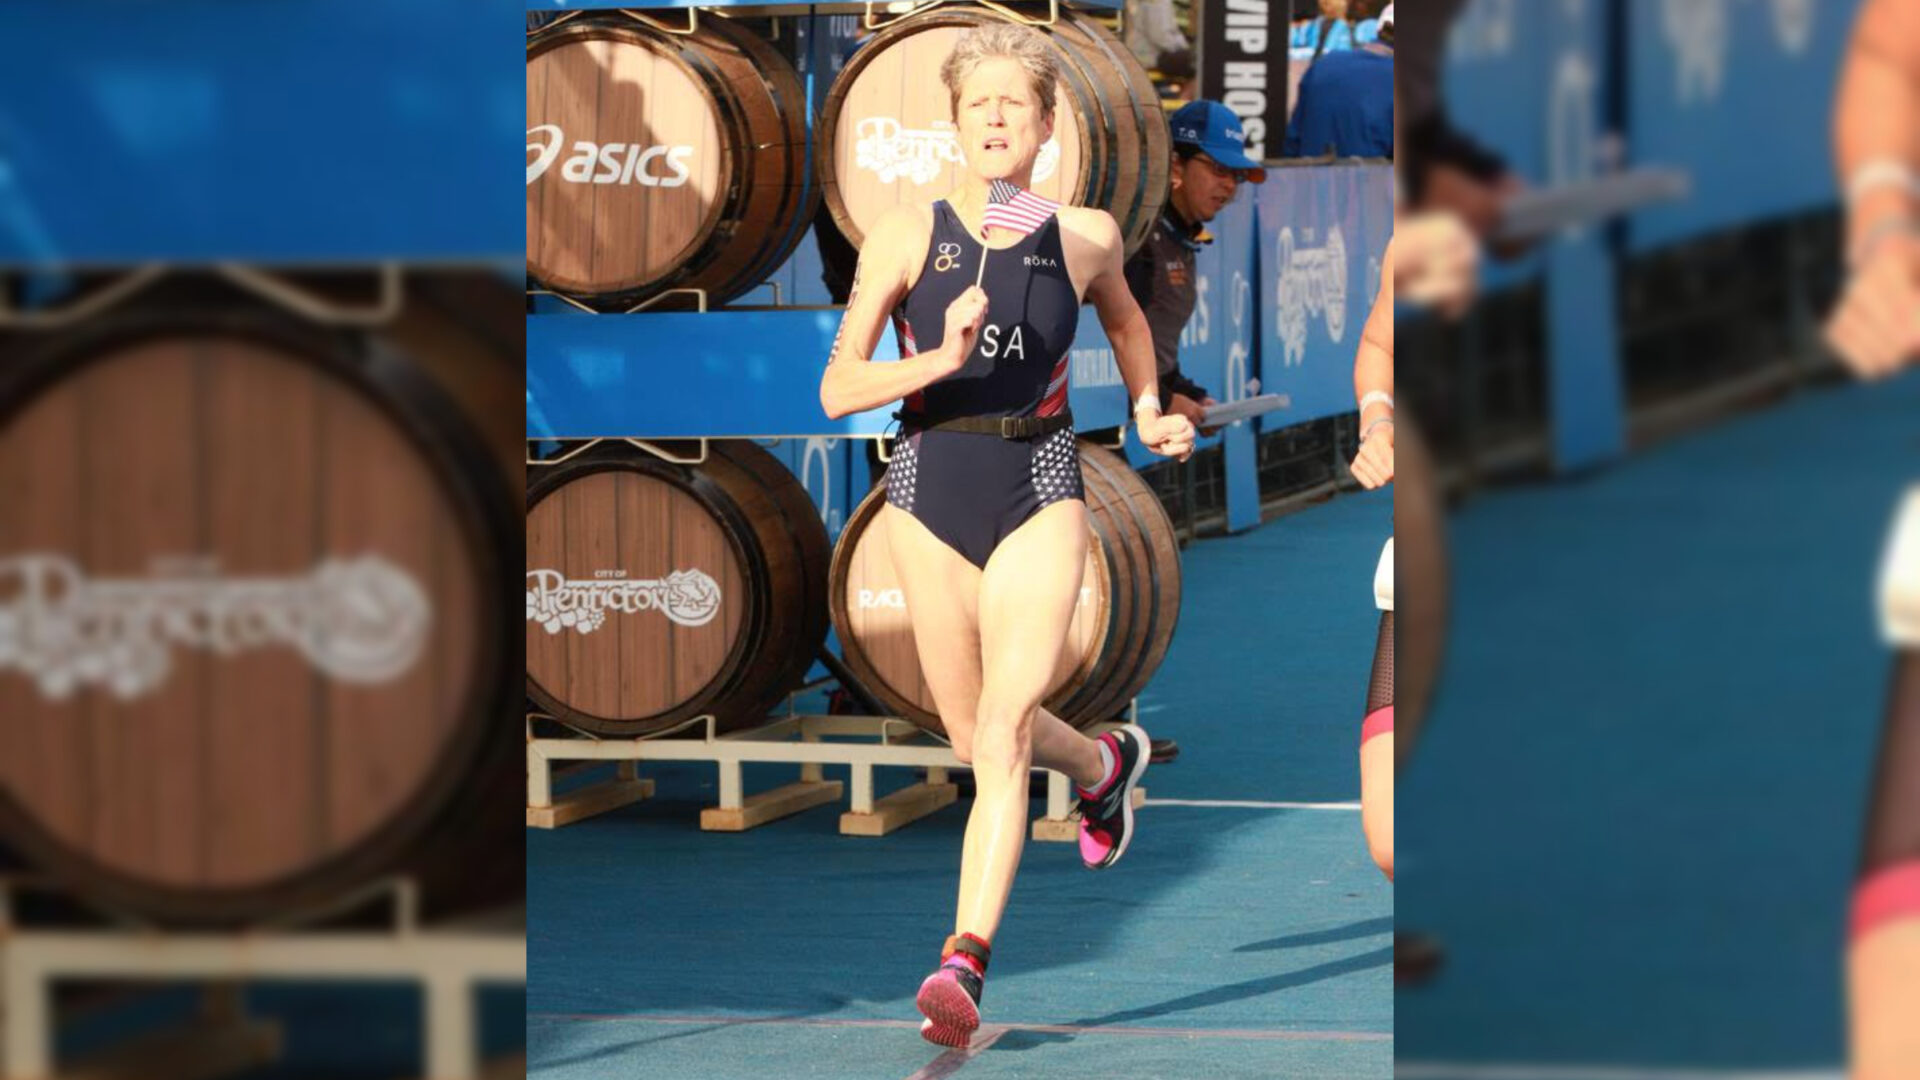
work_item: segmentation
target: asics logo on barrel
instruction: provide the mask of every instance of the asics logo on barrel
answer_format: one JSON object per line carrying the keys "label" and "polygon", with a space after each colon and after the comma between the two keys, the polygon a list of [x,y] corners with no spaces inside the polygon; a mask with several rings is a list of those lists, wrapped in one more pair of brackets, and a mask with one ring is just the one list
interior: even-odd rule
{"label": "asics logo on barrel", "polygon": [[[614,184],[673,188],[685,185],[692,175],[687,161],[694,153],[691,145],[654,145],[614,142],[599,144],[584,140],[574,142],[558,174],[563,181],[571,183]],[[549,171],[560,157],[567,142],[559,125],[546,124],[527,129],[526,185],[530,185]]]}

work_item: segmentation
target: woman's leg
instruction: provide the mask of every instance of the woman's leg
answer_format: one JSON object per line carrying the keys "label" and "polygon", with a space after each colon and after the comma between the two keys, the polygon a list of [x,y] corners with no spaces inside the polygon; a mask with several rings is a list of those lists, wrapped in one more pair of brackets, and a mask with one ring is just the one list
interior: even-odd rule
{"label": "woman's leg", "polygon": [[905,598],[921,668],[955,754],[962,763],[971,762],[973,730],[982,677],[978,611],[981,571],[910,514],[891,505],[882,508],[877,526],[885,528],[895,570]]}
{"label": "woman's leg", "polygon": [[1853,1080],[1895,1080],[1920,1076],[1920,950],[1920,649],[1909,649],[1898,655],[1869,822],[1863,876],[1854,909],[1849,965]]}
{"label": "woman's leg", "polygon": [[[982,655],[978,614],[982,572],[908,513],[888,505],[881,512],[896,570],[906,597],[922,669],[957,757],[964,763],[972,762],[972,739],[982,681]],[[1038,766],[1059,771],[1083,786],[1099,782],[1097,750],[1093,772],[1089,773],[1085,736],[1043,708],[1036,711],[1032,760]]]}
{"label": "woman's leg", "polygon": [[1024,844],[1028,824],[1029,770],[1036,760],[1088,786],[1099,783],[1105,773],[1097,743],[1038,708],[1048,690],[1079,595],[1087,550],[1088,522],[1084,502],[1068,500],[1047,506],[1004,539],[988,562],[981,584],[979,617],[984,673],[973,740],[973,763],[977,792],[967,831],[956,932],[969,932],[989,940],[998,928]]}
{"label": "woman's leg", "polygon": [[1394,755],[1393,713],[1394,613],[1387,611],[1382,613],[1363,726],[1360,754],[1362,818],[1363,830],[1373,859],[1391,882],[1394,874]]}

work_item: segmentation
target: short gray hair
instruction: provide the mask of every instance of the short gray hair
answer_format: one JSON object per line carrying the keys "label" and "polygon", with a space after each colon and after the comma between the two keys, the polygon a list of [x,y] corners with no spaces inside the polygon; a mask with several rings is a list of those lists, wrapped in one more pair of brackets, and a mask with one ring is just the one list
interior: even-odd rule
{"label": "short gray hair", "polygon": [[1026,74],[1044,115],[1051,116],[1054,111],[1059,68],[1054,50],[1043,34],[1032,28],[1009,22],[997,22],[965,31],[942,65],[941,78],[950,95],[950,107],[956,119],[961,86],[980,64],[990,59],[1003,58],[1015,60]]}

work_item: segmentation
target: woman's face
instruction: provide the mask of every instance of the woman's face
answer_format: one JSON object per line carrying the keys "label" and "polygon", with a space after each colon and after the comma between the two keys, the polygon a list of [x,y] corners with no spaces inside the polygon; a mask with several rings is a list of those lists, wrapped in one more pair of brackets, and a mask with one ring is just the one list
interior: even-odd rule
{"label": "woman's face", "polygon": [[956,108],[956,126],[965,162],[976,175],[987,180],[1012,178],[1029,170],[1052,131],[1051,118],[1042,114],[1041,104],[1024,69],[1013,58],[995,57],[983,61],[963,80]]}

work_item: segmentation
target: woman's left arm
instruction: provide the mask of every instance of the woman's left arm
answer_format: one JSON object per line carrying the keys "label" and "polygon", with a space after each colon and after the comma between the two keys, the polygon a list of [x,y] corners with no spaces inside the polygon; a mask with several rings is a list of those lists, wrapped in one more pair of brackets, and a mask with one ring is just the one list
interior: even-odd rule
{"label": "woman's left arm", "polygon": [[1117,225],[1106,211],[1080,210],[1073,231],[1087,258],[1097,268],[1086,289],[1085,300],[1092,304],[1113,349],[1119,371],[1128,391],[1132,411],[1142,442],[1155,453],[1184,459],[1191,452],[1195,434],[1192,423],[1183,417],[1164,415],[1158,392],[1158,381],[1150,326],[1126,284],[1124,272],[1124,243]]}

